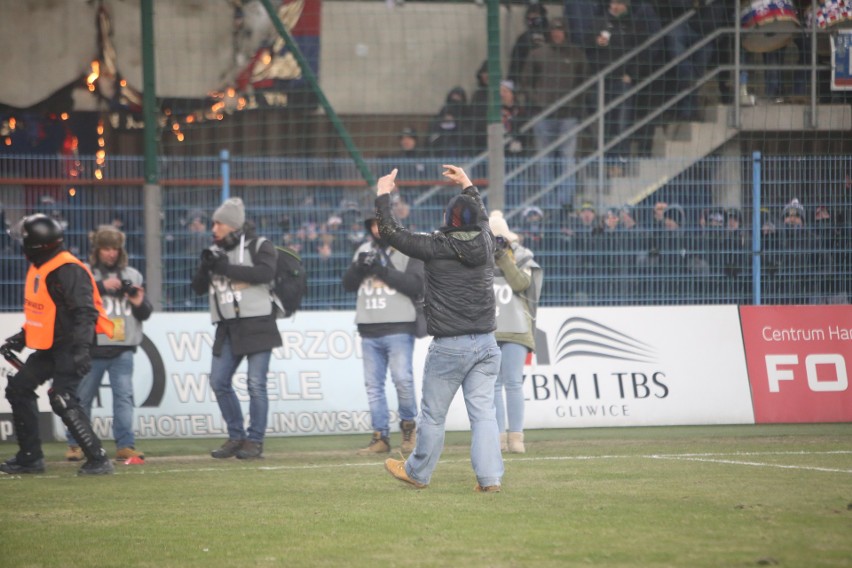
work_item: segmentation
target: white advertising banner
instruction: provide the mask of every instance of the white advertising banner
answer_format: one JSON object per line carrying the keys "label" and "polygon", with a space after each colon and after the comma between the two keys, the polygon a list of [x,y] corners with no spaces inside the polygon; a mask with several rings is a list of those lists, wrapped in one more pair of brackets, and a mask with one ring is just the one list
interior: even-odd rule
{"label": "white advertising banner", "polygon": [[[267,384],[269,401],[268,436],[372,432],[361,366],[360,344],[354,322],[354,312],[299,312],[295,319],[278,320],[284,346],[273,350]],[[135,357],[134,392],[136,403],[135,430],[139,438],[209,437],[227,437],[226,429],[209,382],[214,328],[207,313],[157,313],[144,324],[146,341]],[[109,387],[101,387],[99,404],[97,400],[92,413],[97,433],[110,438],[111,395]],[[248,397],[246,382],[246,361],[242,362],[234,377],[234,386],[248,420]]]}
{"label": "white advertising banner", "polygon": [[[611,426],[754,423],[737,306],[687,306],[681,307],[546,308],[538,310],[538,351],[524,368],[525,426],[530,429]],[[363,379],[360,344],[354,322],[354,312],[301,312],[293,319],[278,321],[284,345],[272,352],[268,388],[270,403],[268,436],[363,433],[372,431]],[[209,381],[213,326],[207,313],[156,313],[145,324],[145,341],[135,357],[134,392],[136,405],[135,426],[138,438],[225,437],[225,429]],[[102,386],[92,412],[97,433],[111,439],[111,394],[108,386]],[[449,430],[470,429],[460,392],[454,401],[446,423]],[[415,383],[419,394],[429,338],[417,340],[414,358]],[[23,319],[22,314],[1,314],[0,340],[16,332]],[[247,413],[248,398],[244,362],[235,375],[235,387]],[[11,432],[10,409],[4,398],[0,402],[0,433],[5,440]],[[390,378],[387,387],[389,408],[396,409],[396,398]],[[40,411],[51,412],[43,387],[39,392]],[[4,388],[11,367],[2,361],[0,388]],[[55,418],[53,435],[63,438],[62,424]],[[394,414],[390,425],[395,429],[398,419]]]}
{"label": "white advertising banner", "polygon": [[753,423],[754,419],[737,306],[679,306],[675,307],[632,307],[543,309],[538,312],[537,354],[532,364],[525,367],[525,427],[542,428]]}

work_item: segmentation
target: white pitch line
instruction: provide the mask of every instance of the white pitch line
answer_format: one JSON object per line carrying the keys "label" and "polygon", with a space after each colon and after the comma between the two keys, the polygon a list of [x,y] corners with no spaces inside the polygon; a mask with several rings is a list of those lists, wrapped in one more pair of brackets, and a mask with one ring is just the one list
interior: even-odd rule
{"label": "white pitch line", "polygon": [[[795,469],[837,473],[852,473],[851,469],[826,468],[814,466],[802,466],[724,459],[728,457],[792,456],[845,455],[852,454],[852,450],[832,450],[826,451],[743,452],[660,454],[642,454],[565,456],[513,457],[504,459],[507,463],[517,462],[617,460],[618,459],[645,459],[704,462],[757,467],[771,467],[785,469]],[[225,463],[220,467],[212,466],[192,468],[174,468],[153,470],[140,466],[124,469],[117,465],[116,470],[117,475],[153,475],[208,472],[249,471],[286,471],[373,467],[379,467],[384,462],[361,462],[357,463],[285,465],[273,466],[247,464],[242,467],[228,467]],[[63,477],[52,473],[26,476],[28,478],[53,479]],[[441,464],[469,463],[469,458],[441,460]],[[21,478],[23,476],[0,474],[0,480],[9,480]],[[149,465],[156,465],[156,460],[152,459]]]}
{"label": "white pitch line", "polygon": [[801,470],[852,474],[852,470],[848,469],[827,468],[814,466],[804,466],[745,461],[722,459],[714,459],[703,457],[696,457],[665,455],[647,456],[652,459],[659,459],[677,461],[688,461],[714,463],[732,465],[741,465],[757,467],[763,467]]}
{"label": "white pitch line", "polygon": [[802,451],[786,451],[764,452],[744,452],[740,451],[734,452],[710,453],[665,454],[654,454],[653,457],[666,457],[670,455],[674,457],[705,457],[728,456],[756,456],[779,455],[839,455],[852,454],[852,450],[837,450],[815,451]]}

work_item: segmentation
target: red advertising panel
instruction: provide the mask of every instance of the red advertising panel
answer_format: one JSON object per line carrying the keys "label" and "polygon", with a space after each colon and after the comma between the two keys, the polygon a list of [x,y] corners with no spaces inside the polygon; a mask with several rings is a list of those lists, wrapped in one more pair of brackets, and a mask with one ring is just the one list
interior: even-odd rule
{"label": "red advertising panel", "polygon": [[852,367],[852,305],[833,305],[829,306],[744,306],[740,308],[744,343],[756,423],[841,422],[852,421],[852,391],[849,384],[849,372]]}

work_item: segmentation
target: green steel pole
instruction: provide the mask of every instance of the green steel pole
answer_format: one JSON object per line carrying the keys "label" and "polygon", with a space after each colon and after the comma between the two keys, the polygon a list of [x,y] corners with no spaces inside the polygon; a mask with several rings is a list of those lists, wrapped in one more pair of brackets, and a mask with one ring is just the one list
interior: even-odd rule
{"label": "green steel pole", "polygon": [[144,156],[143,218],[144,232],[146,285],[146,295],[151,302],[155,310],[160,311],[162,307],[162,289],[163,277],[161,241],[161,219],[162,199],[158,176],[157,153],[157,142],[159,131],[156,102],[154,43],[153,0],[142,0],[140,6],[141,18],[143,75]]}
{"label": "green steel pole", "polygon": [[500,5],[499,0],[488,0],[487,9],[487,39],[488,75],[489,79],[488,90],[488,105],[487,120],[489,124],[501,121],[501,106],[499,91],[499,84],[501,80],[500,41],[500,28],[499,15]]}
{"label": "green steel pole", "polygon": [[500,48],[500,0],[488,0],[487,7],[488,77],[488,109],[487,113],[488,169],[488,176],[489,182],[488,195],[489,209],[502,210],[505,205],[505,162],[503,138],[504,136],[501,113],[500,87],[501,75]]}
{"label": "green steel pole", "polygon": [[370,188],[376,185],[376,180],[367,166],[345,127],[326,97],[319,85],[315,75],[295,41],[281,21],[271,4],[270,0],[261,0],[261,1],[277,31],[286,42],[300,66],[303,74],[318,97],[320,103],[329,119],[343,141],[350,155],[356,164],[363,178]]}
{"label": "green steel pole", "polygon": [[141,0],[141,9],[142,55],[143,69],[143,114],[145,127],[144,132],[144,163],[145,183],[158,184],[157,154],[158,121],[156,103],[154,44],[153,0]]}

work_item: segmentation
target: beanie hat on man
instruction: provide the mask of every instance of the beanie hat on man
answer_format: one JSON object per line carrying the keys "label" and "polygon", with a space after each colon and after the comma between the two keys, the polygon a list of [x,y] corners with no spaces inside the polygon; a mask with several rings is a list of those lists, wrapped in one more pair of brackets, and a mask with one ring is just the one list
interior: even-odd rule
{"label": "beanie hat on man", "polygon": [[90,234],[91,249],[90,258],[90,264],[94,266],[99,263],[98,252],[101,249],[113,248],[119,250],[119,256],[116,265],[119,269],[127,266],[128,258],[125,248],[125,235],[119,229],[112,225],[99,225],[96,231]]}
{"label": "beanie hat on man", "polygon": [[472,197],[463,194],[457,196],[450,200],[445,213],[445,226],[451,228],[474,227],[477,222],[479,212],[479,208],[476,202]]}
{"label": "beanie hat on man", "polygon": [[245,223],[245,211],[243,202],[239,197],[230,198],[223,202],[221,206],[214,212],[212,217],[213,221],[223,224],[238,230],[242,228]]}

